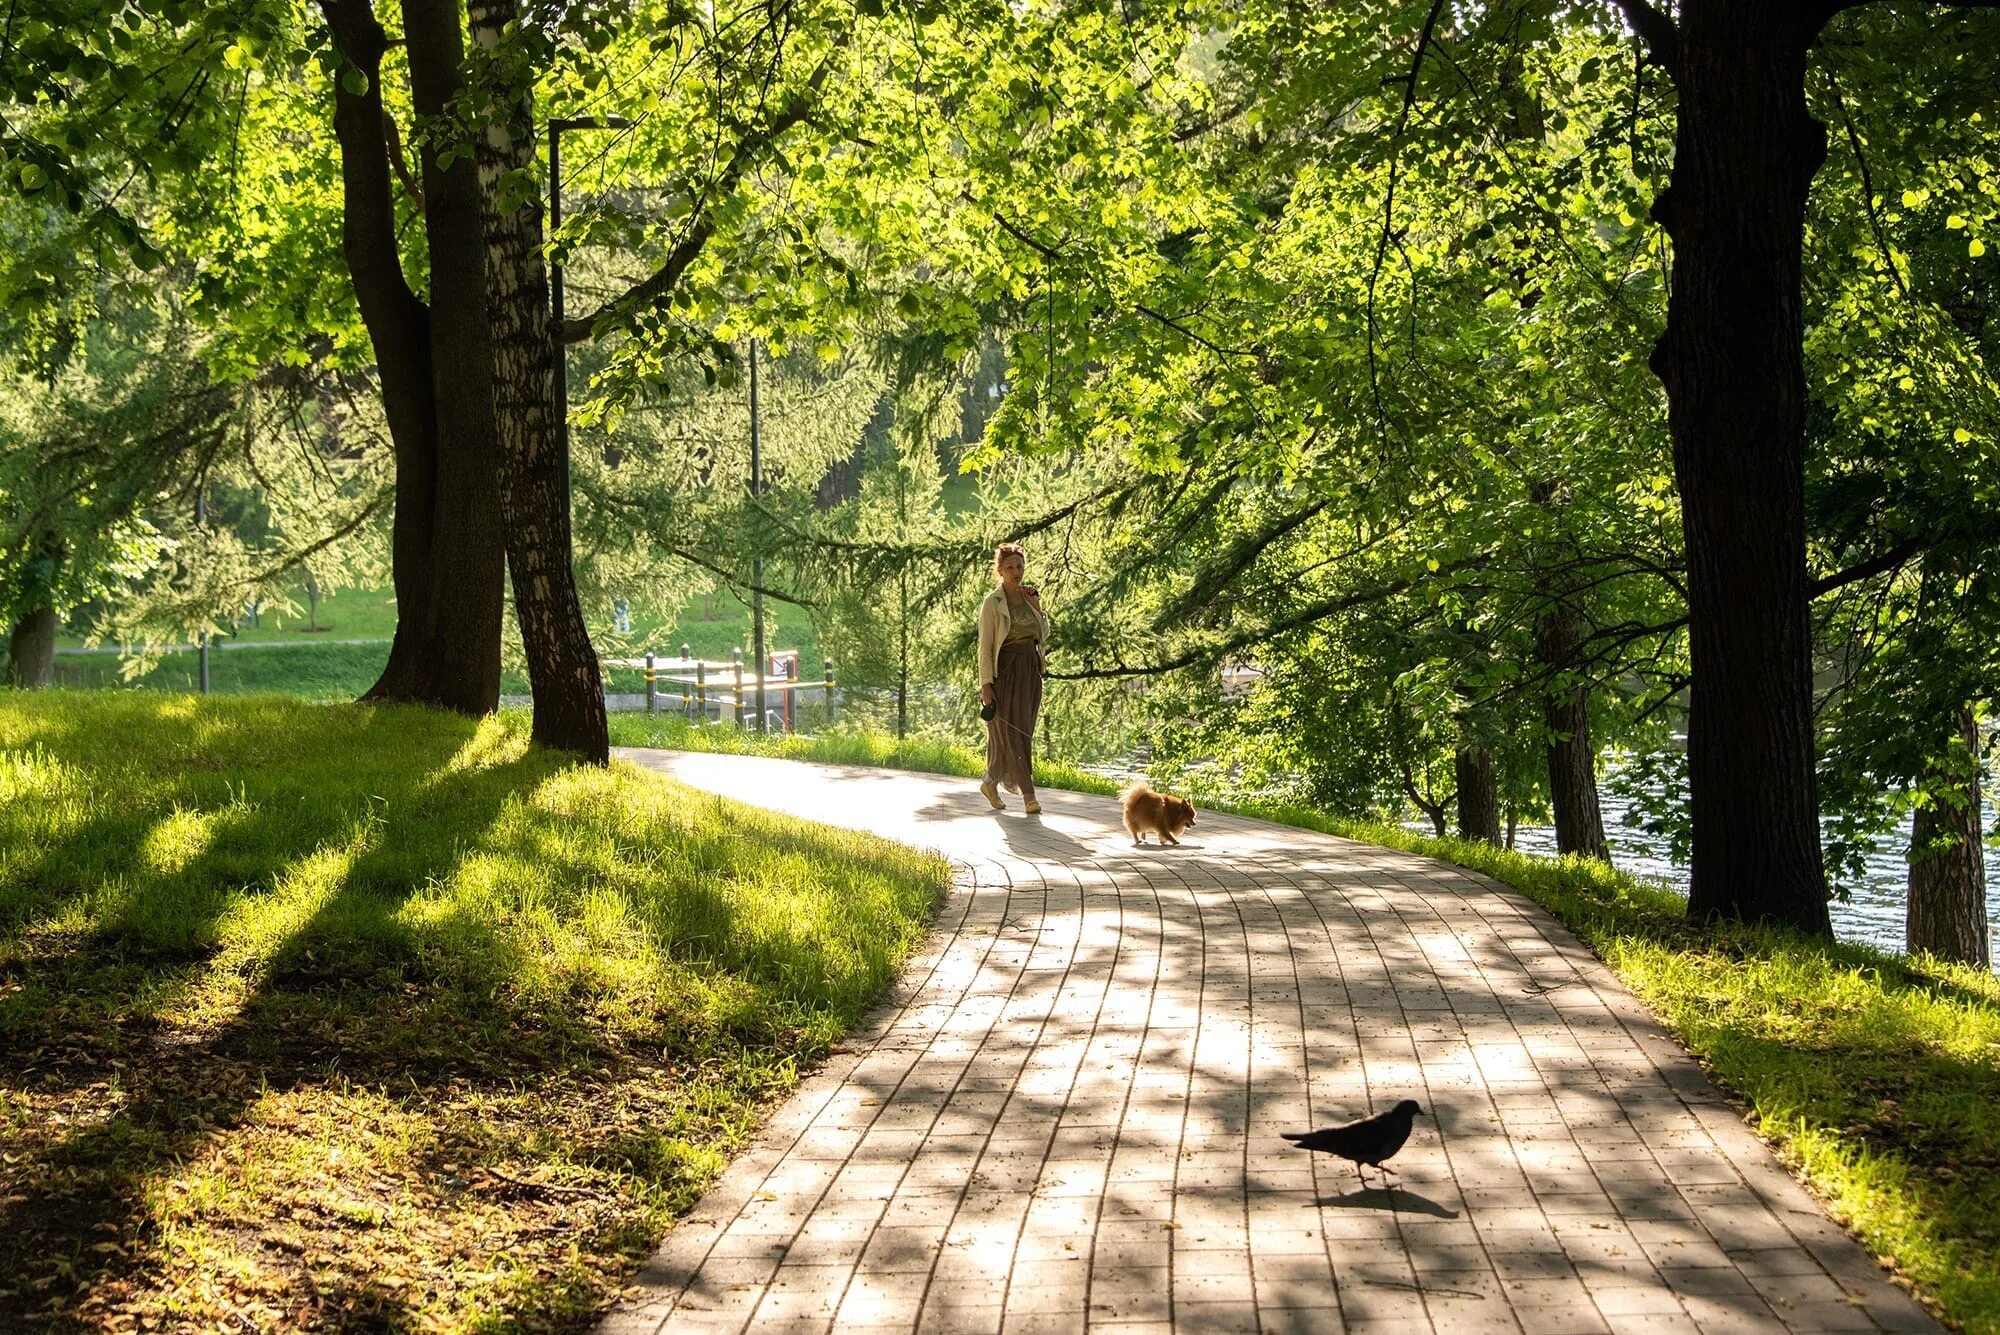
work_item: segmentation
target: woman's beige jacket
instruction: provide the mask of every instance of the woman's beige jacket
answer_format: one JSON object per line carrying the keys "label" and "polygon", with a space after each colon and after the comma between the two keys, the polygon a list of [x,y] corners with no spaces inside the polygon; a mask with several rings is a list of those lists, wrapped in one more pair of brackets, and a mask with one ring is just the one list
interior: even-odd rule
{"label": "woman's beige jacket", "polygon": [[[1003,589],[996,587],[980,605],[978,619],[979,684],[983,687],[997,681],[997,659],[1010,627],[1010,616]],[[1037,606],[1034,610],[1038,624],[1036,639],[1038,649],[1046,641],[1049,623],[1046,615]]]}

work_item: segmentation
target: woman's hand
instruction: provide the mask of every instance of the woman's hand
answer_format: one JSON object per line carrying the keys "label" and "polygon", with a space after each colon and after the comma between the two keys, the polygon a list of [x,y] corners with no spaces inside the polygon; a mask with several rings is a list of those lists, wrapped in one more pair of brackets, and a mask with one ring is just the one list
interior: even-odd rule
{"label": "woman's hand", "polygon": [[990,683],[981,686],[981,699],[983,705],[993,705],[996,699],[994,686]]}
{"label": "woman's hand", "polygon": [[1030,604],[1039,608],[1039,592],[1036,587],[1023,585],[1022,590]]}

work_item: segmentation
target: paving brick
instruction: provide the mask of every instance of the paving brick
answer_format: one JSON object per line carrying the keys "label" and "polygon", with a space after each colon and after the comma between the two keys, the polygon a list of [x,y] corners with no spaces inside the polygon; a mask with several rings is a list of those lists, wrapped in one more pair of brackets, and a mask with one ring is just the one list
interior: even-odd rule
{"label": "paving brick", "polygon": [[[634,1280],[638,1297],[601,1327],[618,1335],[688,1330],[993,1332],[1213,1330],[1347,1332],[1566,1332],[1939,1329],[1802,1190],[1645,1009],[1545,912],[1488,879],[1398,852],[1216,814],[1186,848],[1133,850],[1105,798],[1048,791],[1041,818],[992,812],[966,781],[749,758],[631,752],[629,758],[727,796],[945,851],[959,870],[932,932],[889,997],[794,1095]],[[1360,1184],[1351,1164],[1298,1151],[1275,1134],[1365,1113],[1416,1096],[1431,1114],[1396,1161],[1395,1189]]]}

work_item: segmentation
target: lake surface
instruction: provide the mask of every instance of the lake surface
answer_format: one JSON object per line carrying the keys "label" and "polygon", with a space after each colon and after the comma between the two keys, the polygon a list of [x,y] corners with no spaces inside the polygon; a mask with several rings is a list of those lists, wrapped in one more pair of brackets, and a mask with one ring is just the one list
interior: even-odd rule
{"label": "lake surface", "polygon": [[[1850,886],[1848,898],[1834,900],[1829,907],[1837,939],[1862,942],[1900,954],[1905,948],[1905,908],[1908,868],[1903,856],[1911,828],[1906,821],[1893,840],[1875,848],[1868,859],[1861,883]],[[1664,839],[1623,823],[1628,805],[1613,792],[1600,788],[1600,800],[1615,865],[1642,878],[1665,882],[1685,894],[1688,886],[1688,867],[1671,862]],[[1994,852],[1988,850],[1988,895],[1989,953],[2000,967],[2000,876],[1994,875]],[[1556,854],[1554,827],[1524,826],[1516,831],[1517,850],[1552,857]],[[1428,824],[1413,827],[1429,833]]]}

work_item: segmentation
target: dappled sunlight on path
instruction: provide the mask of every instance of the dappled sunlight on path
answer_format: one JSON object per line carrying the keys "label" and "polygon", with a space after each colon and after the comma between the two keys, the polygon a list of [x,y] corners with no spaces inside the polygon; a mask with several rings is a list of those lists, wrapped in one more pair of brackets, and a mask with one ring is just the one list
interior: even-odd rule
{"label": "dappled sunlight on path", "polygon": [[[1632,995],[1546,913],[1503,886],[1438,862],[1296,829],[1204,812],[1182,848],[1133,848],[1112,798],[1043,791],[1044,816],[991,811],[970,780],[747,757],[628,751],[623,757],[741,801],[942,851],[961,869],[927,947],[870,1022],[781,1109],[640,1276],[641,1298],[609,1319],[606,1331],[887,1328],[966,1331],[1169,1325],[1190,1330],[1937,1330],[1785,1171]],[[1409,1096],[1430,1111],[1396,1161],[1400,1186],[1362,1188],[1349,1164],[1293,1150],[1277,1134],[1379,1111]]]}

